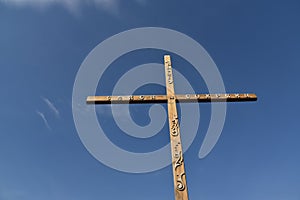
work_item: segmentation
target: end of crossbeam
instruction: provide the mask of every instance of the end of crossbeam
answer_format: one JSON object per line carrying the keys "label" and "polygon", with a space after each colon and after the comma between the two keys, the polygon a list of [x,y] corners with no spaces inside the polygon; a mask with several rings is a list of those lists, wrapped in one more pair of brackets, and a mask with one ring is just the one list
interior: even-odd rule
{"label": "end of crossbeam", "polygon": [[111,104],[111,97],[109,96],[88,96],[86,100],[86,103],[89,104]]}
{"label": "end of crossbeam", "polygon": [[96,103],[95,99],[96,98],[92,96],[88,96],[86,100],[86,103],[89,104],[95,104]]}

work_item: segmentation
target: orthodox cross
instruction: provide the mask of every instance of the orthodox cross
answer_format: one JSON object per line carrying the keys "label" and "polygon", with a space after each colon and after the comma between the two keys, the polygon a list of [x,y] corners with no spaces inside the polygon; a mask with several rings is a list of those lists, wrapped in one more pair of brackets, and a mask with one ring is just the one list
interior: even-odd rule
{"label": "orthodox cross", "polygon": [[166,83],[166,95],[151,95],[129,96],[91,96],[87,97],[87,104],[103,104],[120,103],[118,104],[127,103],[158,103],[167,102],[168,108],[168,115],[170,138],[172,157],[172,165],[174,186],[175,196],[175,200],[188,200],[188,190],[186,181],[186,177],[184,164],[183,153],[180,136],[180,132],[179,123],[176,105],[177,101],[184,102],[231,102],[254,101],[258,100],[256,94],[196,94],[176,95],[174,89],[174,85],[171,62],[171,59],[169,55],[165,55],[164,58],[165,73]]}

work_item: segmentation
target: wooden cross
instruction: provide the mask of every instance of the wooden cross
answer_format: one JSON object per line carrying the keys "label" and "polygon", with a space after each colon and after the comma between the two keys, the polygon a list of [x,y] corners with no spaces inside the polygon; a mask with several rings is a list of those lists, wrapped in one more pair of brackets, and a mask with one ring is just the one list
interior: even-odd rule
{"label": "wooden cross", "polygon": [[172,154],[172,165],[174,186],[175,196],[175,200],[188,200],[188,190],[186,181],[186,177],[184,164],[183,153],[180,136],[180,131],[177,111],[176,104],[178,101],[183,102],[231,102],[254,101],[258,100],[256,94],[197,94],[175,95],[174,86],[173,76],[172,72],[171,59],[169,55],[165,55],[164,58],[165,73],[166,83],[166,95],[150,95],[128,96],[91,96],[87,97],[87,104],[103,104],[120,103],[118,104],[127,103],[158,103],[167,102],[168,106],[168,116],[171,148]]}

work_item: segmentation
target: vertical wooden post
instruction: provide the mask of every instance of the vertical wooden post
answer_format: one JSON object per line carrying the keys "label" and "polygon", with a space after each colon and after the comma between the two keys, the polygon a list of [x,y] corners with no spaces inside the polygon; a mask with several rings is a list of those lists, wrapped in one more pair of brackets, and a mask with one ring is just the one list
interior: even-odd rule
{"label": "vertical wooden post", "polygon": [[172,158],[172,165],[174,184],[175,196],[175,200],[188,200],[188,190],[186,181],[186,177],[184,163],[182,146],[181,142],[180,133],[179,123],[176,105],[176,98],[174,88],[173,76],[172,72],[171,59],[169,55],[165,55],[164,58],[165,71],[166,83],[166,88],[168,103],[168,114],[169,126],[170,138]]}

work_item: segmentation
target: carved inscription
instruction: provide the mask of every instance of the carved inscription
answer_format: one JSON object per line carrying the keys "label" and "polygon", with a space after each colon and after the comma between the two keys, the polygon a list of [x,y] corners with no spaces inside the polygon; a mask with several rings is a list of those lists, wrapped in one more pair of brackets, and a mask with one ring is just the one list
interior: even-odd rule
{"label": "carved inscription", "polygon": [[178,136],[179,128],[179,124],[177,115],[176,117],[175,115],[172,121],[171,132],[172,136]]}
{"label": "carved inscription", "polygon": [[173,83],[172,70],[170,63],[168,63],[167,78],[168,76],[168,83],[171,84]]}

